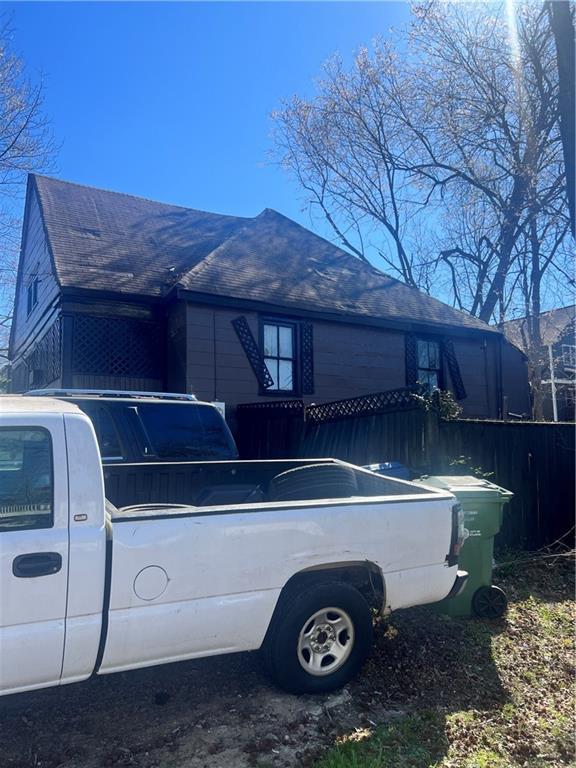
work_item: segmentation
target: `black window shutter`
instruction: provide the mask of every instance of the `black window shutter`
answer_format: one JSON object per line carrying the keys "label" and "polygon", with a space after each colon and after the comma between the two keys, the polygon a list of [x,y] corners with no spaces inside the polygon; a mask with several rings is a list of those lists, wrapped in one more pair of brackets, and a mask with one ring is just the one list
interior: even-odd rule
{"label": "black window shutter", "polygon": [[314,377],[313,354],[313,327],[311,323],[301,323],[301,390],[302,394],[314,394]]}
{"label": "black window shutter", "polygon": [[409,387],[414,387],[417,385],[418,373],[417,346],[417,338],[412,334],[407,334],[405,338],[406,366],[406,385]]}
{"label": "black window shutter", "polygon": [[254,337],[244,316],[241,316],[231,321],[233,326],[255,375],[259,384],[262,389],[267,389],[273,385],[273,380],[269,373]]}
{"label": "black window shutter", "polygon": [[463,382],[454,348],[453,343],[450,339],[444,339],[442,343],[443,353],[448,369],[453,386],[455,395],[457,400],[461,400],[466,398],[466,391]]}

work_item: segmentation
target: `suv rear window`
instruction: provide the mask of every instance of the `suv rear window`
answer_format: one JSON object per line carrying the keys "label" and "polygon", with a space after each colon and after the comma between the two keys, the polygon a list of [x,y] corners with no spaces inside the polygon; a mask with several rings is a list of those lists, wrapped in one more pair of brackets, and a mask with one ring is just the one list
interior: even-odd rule
{"label": "suv rear window", "polygon": [[124,457],[123,452],[113,420],[107,407],[102,404],[89,401],[85,402],[79,401],[75,401],[79,406],[89,417],[93,423],[101,454],[102,460],[122,460]]}
{"label": "suv rear window", "polygon": [[129,407],[137,413],[153,452],[158,458],[189,459],[228,459],[236,455],[235,447],[226,425],[217,410],[209,406],[197,404],[161,404],[143,403]]}

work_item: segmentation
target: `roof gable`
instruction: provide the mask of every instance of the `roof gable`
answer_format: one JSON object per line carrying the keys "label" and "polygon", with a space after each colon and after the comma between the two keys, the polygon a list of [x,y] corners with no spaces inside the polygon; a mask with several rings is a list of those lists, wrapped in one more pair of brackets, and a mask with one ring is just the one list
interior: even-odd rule
{"label": "roof gable", "polygon": [[207,255],[244,221],[240,218],[209,213],[156,202],[120,193],[106,191],[40,176],[34,176],[46,228],[61,285],[152,296],[163,296],[171,289],[180,275]]}

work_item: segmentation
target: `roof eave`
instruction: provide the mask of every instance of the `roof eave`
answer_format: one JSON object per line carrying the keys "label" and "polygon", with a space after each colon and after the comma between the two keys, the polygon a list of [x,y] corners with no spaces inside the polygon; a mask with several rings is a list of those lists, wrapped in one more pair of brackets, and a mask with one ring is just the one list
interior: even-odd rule
{"label": "roof eave", "polygon": [[283,314],[326,321],[385,328],[402,332],[425,333],[445,333],[449,331],[452,336],[466,336],[503,338],[503,334],[497,329],[487,325],[485,329],[469,327],[463,325],[435,323],[430,321],[422,322],[415,322],[408,319],[401,319],[378,317],[335,311],[315,310],[300,306],[271,304],[259,301],[193,291],[177,286],[169,294],[175,294],[176,298],[197,303],[229,307],[273,314]]}

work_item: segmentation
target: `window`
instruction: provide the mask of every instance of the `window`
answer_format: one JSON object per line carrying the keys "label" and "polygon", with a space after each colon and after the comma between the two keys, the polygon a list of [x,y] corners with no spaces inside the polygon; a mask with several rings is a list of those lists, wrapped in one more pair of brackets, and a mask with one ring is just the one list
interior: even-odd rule
{"label": "window", "polygon": [[296,325],[291,323],[264,321],[262,327],[263,342],[262,346],[265,365],[273,381],[272,385],[265,390],[269,392],[296,392]]}
{"label": "window", "polygon": [[136,406],[129,406],[128,410],[136,414],[145,433],[146,442],[151,448],[144,446],[143,453],[150,456],[150,449],[155,457],[167,459],[209,460],[227,460],[237,455],[229,430],[219,413],[213,407],[202,405],[188,405],[163,403],[162,405],[150,404],[140,404]]}
{"label": "window", "polygon": [[28,284],[27,291],[27,316],[29,316],[38,302],[38,277],[37,272],[32,275]]}
{"label": "window", "polygon": [[45,528],[53,526],[53,481],[51,440],[48,431],[38,428],[1,428],[0,433],[0,531]]}
{"label": "window", "polygon": [[423,339],[417,339],[417,381],[428,389],[442,388],[442,372],[440,346],[439,342]]}
{"label": "window", "polygon": [[562,347],[562,358],[564,367],[569,368],[576,368],[576,346],[563,344]]}
{"label": "window", "polygon": [[89,417],[92,421],[98,442],[102,460],[122,460],[124,456],[112,416],[106,407],[101,405],[97,405],[76,400],[75,402]]}

